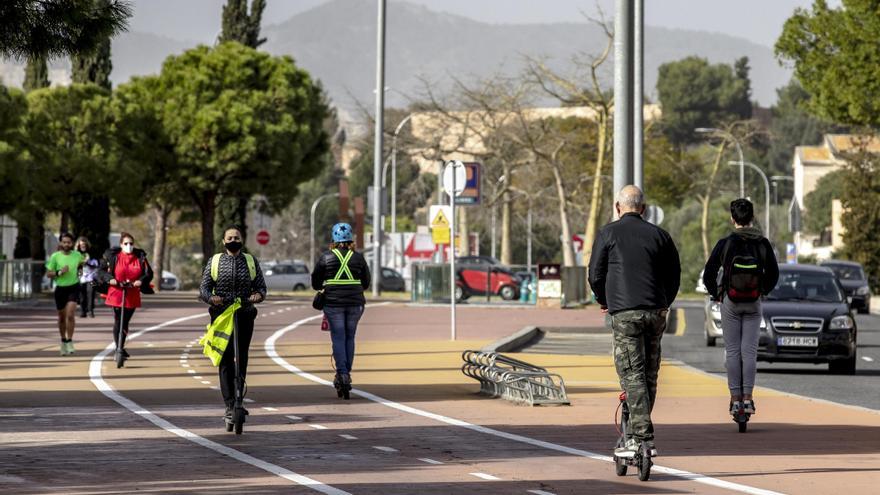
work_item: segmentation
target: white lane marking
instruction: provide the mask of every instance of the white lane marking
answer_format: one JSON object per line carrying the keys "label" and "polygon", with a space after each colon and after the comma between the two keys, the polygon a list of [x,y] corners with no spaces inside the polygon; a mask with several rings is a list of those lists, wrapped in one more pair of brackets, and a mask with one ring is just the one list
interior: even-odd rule
{"label": "white lane marking", "polygon": [[252,399],[248,398],[244,398],[243,401],[246,403],[251,403],[256,402]]}
{"label": "white lane marking", "polygon": [[429,464],[436,465],[441,465],[444,463],[443,462],[435,460],[428,458],[418,458],[418,460]]}
{"label": "white lane marking", "polygon": [[192,343],[190,343],[186,345],[187,348],[191,348],[195,345]]}
{"label": "white lane marking", "polygon": [[196,372],[196,371],[192,369],[188,369],[190,370],[187,370],[187,373],[191,374],[195,374]]}
{"label": "white lane marking", "polygon": [[536,495],[557,495],[553,493],[541,490],[529,490],[526,492]]}
{"label": "white lane marking", "polygon": [[270,411],[278,411],[278,409],[273,407],[262,407],[263,410]]}
{"label": "white lane marking", "polygon": [[390,447],[384,446],[373,446],[374,449],[390,453],[399,452],[398,450]]}
{"label": "white lane marking", "polygon": [[494,476],[489,474],[477,472],[473,472],[475,473],[468,473],[471,475],[482,479],[491,481],[500,480],[500,478]]}
{"label": "white lane marking", "polygon": [[327,427],[322,425],[316,424],[309,424],[310,427],[319,430],[325,430],[329,428]]}
{"label": "white lane marking", "polygon": [[[511,433],[498,430],[433,413],[395,402],[377,395],[357,389],[351,389],[353,394],[399,411],[431,419],[436,421],[501,438],[571,455],[610,463],[614,461],[612,457]],[[277,331],[264,341],[264,351],[279,366],[302,378],[313,382],[332,387],[333,383],[310,373],[305,372],[281,358],[276,349],[276,342],[287,333],[306,323],[322,318],[322,313],[297,321]],[[674,476],[707,485],[753,495],[782,495],[781,493],[731,482],[692,472],[656,465],[652,466],[653,471]],[[368,305],[367,307],[384,306],[392,303],[386,302]]]}
{"label": "white lane marking", "polygon": [[345,439],[350,440],[356,440],[359,438],[357,437],[352,435],[344,434],[340,434],[339,436]]}
{"label": "white lane marking", "polygon": [[875,360],[871,357],[867,356],[862,356],[861,359],[867,362],[872,362]]}
{"label": "white lane marking", "polygon": [[203,378],[202,376],[198,375],[191,377],[197,380],[202,380]]}
{"label": "white lane marking", "polygon": [[154,347],[154,344],[150,343],[145,345],[147,346],[145,347]]}
{"label": "white lane marking", "polygon": [[[254,457],[250,455],[212,441],[179,427],[155,414],[119,393],[102,377],[102,362],[106,356],[114,351],[115,343],[110,343],[105,349],[94,356],[89,364],[89,374],[91,382],[103,395],[116,402],[131,412],[143,418],[166,431],[182,438],[226,456],[258,468],[285,479],[327,495],[352,495],[347,492]],[[146,328],[129,336],[128,339],[133,339],[147,332],[197,318],[204,317],[205,313],[174,319],[155,326]]]}
{"label": "white lane marking", "polygon": [[191,366],[188,364],[181,364],[181,366],[185,368],[189,368]]}
{"label": "white lane marking", "polygon": [[218,390],[218,391],[220,390],[220,386],[219,385],[217,386],[211,386],[210,388],[213,390]]}
{"label": "white lane marking", "polygon": [[202,380],[201,383],[203,384],[210,385],[210,381],[208,381]]}
{"label": "white lane marking", "polygon": [[286,417],[294,421],[301,421],[302,419],[301,417],[293,415],[287,415]]}

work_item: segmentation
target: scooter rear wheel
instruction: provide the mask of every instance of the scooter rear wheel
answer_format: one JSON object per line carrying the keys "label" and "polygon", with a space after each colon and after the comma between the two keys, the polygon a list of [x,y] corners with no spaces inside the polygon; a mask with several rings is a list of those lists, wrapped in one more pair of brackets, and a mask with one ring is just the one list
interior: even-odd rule
{"label": "scooter rear wheel", "polygon": [[234,433],[237,435],[241,435],[243,431],[243,423],[235,423],[234,426]]}
{"label": "scooter rear wheel", "polygon": [[615,466],[615,471],[617,476],[625,476],[627,473],[628,467],[624,459],[614,456]]}
{"label": "scooter rear wheel", "polygon": [[232,432],[234,427],[233,423],[227,422],[226,423],[226,431],[228,432]]}
{"label": "scooter rear wheel", "polygon": [[737,422],[738,424],[738,429],[739,433],[746,433],[747,431],[747,424],[749,424],[745,421],[741,420]]}

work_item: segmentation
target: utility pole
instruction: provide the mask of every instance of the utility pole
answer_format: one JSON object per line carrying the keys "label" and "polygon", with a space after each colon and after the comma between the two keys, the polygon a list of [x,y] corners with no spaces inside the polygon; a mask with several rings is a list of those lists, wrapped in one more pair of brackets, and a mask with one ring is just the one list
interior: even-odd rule
{"label": "utility pole", "polygon": [[381,276],[381,247],[383,226],[381,222],[382,163],[384,116],[384,72],[385,38],[385,10],[386,4],[385,0],[378,0],[377,41],[376,86],[376,96],[374,140],[374,155],[373,210],[372,214],[373,222],[373,236],[372,293],[374,297],[379,295]]}
{"label": "utility pole", "polygon": [[644,89],[644,0],[635,0],[634,9],[634,29],[633,34],[634,44],[633,53],[634,57],[633,64],[633,77],[634,81],[633,90],[633,184],[644,191],[643,181],[644,169],[643,165],[644,125],[644,105],[643,101]]}
{"label": "utility pole", "polygon": [[633,46],[634,0],[616,0],[614,39],[614,170],[614,195],[627,184],[632,183],[633,175]]}

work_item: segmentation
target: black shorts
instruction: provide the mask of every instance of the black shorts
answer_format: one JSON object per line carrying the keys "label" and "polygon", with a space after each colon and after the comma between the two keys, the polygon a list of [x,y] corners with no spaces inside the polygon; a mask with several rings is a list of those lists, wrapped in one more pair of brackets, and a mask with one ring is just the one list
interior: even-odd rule
{"label": "black shorts", "polygon": [[54,295],[56,309],[60,311],[64,309],[69,302],[77,303],[80,289],[78,283],[70,286],[55,286]]}

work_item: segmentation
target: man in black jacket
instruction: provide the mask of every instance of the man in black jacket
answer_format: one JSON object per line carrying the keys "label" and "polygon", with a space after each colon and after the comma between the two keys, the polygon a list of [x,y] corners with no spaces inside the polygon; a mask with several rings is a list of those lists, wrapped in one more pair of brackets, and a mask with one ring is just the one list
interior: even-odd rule
{"label": "man in black jacket", "polygon": [[615,449],[615,455],[622,458],[632,458],[640,448],[651,456],[656,455],[653,427],[650,416],[655,401],[660,360],[660,341],[665,330],[667,313],[678,292],[680,280],[680,262],[677,250],[668,233],[644,220],[645,203],[643,193],[637,186],[628,185],[619,192],[615,206],[619,219],[603,227],[595,240],[589,265],[589,281],[596,298],[604,312],[610,313],[613,338],[613,353],[618,377],[625,392],[630,414],[628,433],[629,437],[624,444]]}

